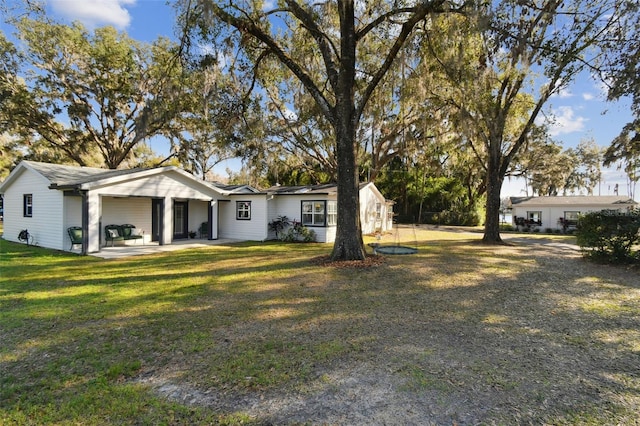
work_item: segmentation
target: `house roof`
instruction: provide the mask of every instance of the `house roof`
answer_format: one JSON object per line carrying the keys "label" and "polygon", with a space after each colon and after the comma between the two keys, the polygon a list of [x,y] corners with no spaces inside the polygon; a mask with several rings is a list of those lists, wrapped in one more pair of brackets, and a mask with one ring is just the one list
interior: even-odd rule
{"label": "house roof", "polygon": [[[327,183],[329,184],[312,185],[290,186],[283,186],[277,185],[271,187],[263,191],[271,195],[298,195],[307,194],[332,195],[337,193],[337,184],[333,183]],[[361,190],[371,182],[359,183],[359,189]]]}
{"label": "house roof", "polygon": [[512,206],[572,206],[601,206],[622,205],[633,206],[639,204],[629,197],[617,196],[544,196],[542,197],[511,197],[510,200]]}
{"label": "house roof", "polygon": [[239,193],[256,193],[260,192],[260,191],[247,184],[235,185],[225,184],[218,182],[209,182],[217,188],[221,189],[230,193],[238,194]]}
{"label": "house roof", "polygon": [[147,169],[128,169],[116,170],[88,167],[84,167],[27,161],[24,161],[25,165],[39,173],[49,180],[53,186],[74,186],[97,181],[108,178],[136,173]]}
{"label": "house roof", "polygon": [[337,193],[337,185],[332,183],[332,184],[313,185],[293,186],[278,186],[280,185],[273,186],[265,190],[264,192],[275,195],[290,195],[313,194],[320,194],[324,195],[333,194]]}
{"label": "house roof", "polygon": [[118,183],[124,180],[151,176],[157,174],[173,172],[183,176],[197,184],[224,194],[229,194],[230,191],[199,179],[192,175],[174,166],[146,169],[140,168],[115,170],[45,163],[30,161],[22,161],[10,174],[8,178],[0,185],[0,194],[27,168],[41,175],[49,181],[49,188],[61,190],[68,189],[90,190],[96,187]]}

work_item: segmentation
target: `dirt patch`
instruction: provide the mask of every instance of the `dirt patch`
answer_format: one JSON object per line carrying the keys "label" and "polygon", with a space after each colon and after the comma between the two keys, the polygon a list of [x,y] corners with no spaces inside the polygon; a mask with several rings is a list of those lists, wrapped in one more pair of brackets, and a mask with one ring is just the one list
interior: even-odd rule
{"label": "dirt patch", "polygon": [[365,269],[379,266],[385,263],[385,257],[380,255],[367,255],[363,261],[343,261],[345,260],[337,261],[332,261],[330,256],[322,256],[311,259],[312,264],[336,268]]}

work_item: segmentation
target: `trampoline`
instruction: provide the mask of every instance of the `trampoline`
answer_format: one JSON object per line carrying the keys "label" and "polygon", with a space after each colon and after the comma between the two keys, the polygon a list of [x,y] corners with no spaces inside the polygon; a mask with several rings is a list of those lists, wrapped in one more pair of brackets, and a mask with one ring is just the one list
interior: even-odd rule
{"label": "trampoline", "polygon": [[402,255],[406,255],[413,254],[417,253],[417,248],[399,245],[375,246],[372,244],[374,254]]}
{"label": "trampoline", "polygon": [[405,255],[416,254],[418,250],[417,247],[417,240],[416,236],[415,225],[412,225],[414,238],[414,243],[413,247],[403,244],[399,243],[399,228],[396,223],[395,235],[394,244],[370,243],[369,245],[373,250],[374,254],[399,255]]}

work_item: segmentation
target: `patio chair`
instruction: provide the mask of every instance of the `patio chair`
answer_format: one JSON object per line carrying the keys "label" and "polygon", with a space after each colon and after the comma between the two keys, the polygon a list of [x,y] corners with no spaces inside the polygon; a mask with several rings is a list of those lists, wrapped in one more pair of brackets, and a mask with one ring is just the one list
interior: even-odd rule
{"label": "patio chair", "polygon": [[74,245],[82,245],[83,241],[83,232],[81,227],[73,226],[67,229],[70,239],[71,243],[70,250],[72,250]]}
{"label": "patio chair", "polygon": [[121,231],[122,231],[121,235],[123,236],[124,240],[136,240],[141,239],[143,244],[144,244],[144,239],[143,235],[139,234],[137,231],[135,226],[131,224],[124,224],[120,226]]}
{"label": "patio chair", "polygon": [[105,226],[105,241],[108,243],[110,240],[113,248],[115,241],[124,241],[124,238],[122,234],[122,229],[119,225],[111,224]]}
{"label": "patio chair", "polygon": [[208,222],[203,222],[199,228],[199,237],[202,238],[207,238],[209,235],[209,226]]}

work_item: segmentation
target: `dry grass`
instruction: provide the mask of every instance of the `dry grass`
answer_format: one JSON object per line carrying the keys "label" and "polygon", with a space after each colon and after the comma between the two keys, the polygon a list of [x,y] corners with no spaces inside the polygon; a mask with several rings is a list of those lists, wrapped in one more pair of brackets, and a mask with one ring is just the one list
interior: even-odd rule
{"label": "dry grass", "polygon": [[42,252],[34,256],[5,243],[0,298],[0,390],[0,419],[28,424],[30,416],[41,416],[53,423],[153,423],[164,418],[166,423],[387,424],[632,424],[640,423],[640,278],[637,270],[588,264],[565,237],[527,236],[526,241],[514,235],[512,246],[488,247],[477,243],[481,235],[458,232],[405,228],[400,235],[387,234],[382,241],[419,246],[418,255],[386,257],[384,263],[368,268],[333,268],[310,262],[330,250],[324,245],[241,244],[117,261],[103,261]]}

